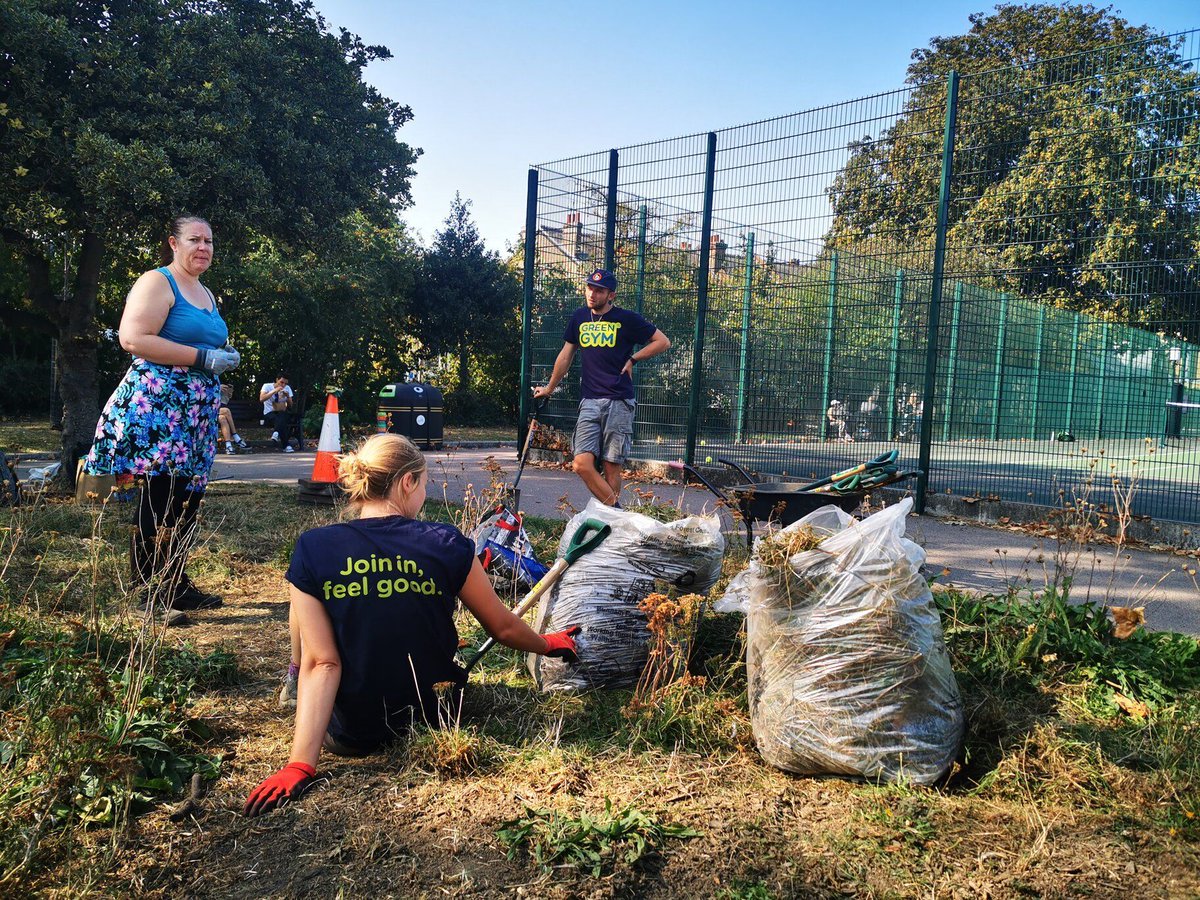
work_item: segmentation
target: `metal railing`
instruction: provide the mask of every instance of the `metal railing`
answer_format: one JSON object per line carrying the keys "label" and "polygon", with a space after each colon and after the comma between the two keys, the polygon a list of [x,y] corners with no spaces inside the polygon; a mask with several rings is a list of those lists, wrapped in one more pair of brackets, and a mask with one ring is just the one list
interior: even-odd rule
{"label": "metal railing", "polygon": [[[618,304],[639,310],[672,338],[672,351],[637,370],[639,403],[634,456],[701,463],[723,456],[760,470],[799,477],[822,475],[898,443],[905,462],[927,472],[917,489],[919,509],[931,491],[1044,503],[1107,491],[1109,474],[1134,484],[1133,513],[1186,522],[1200,522],[1199,419],[1187,411],[1189,391],[1200,385],[1200,265],[1200,90],[1195,72],[1198,31],[1005,69],[931,79],[904,89],[755,123],[542,164],[530,171],[526,243],[524,386],[545,382],[588,271],[601,264],[619,276]],[[578,379],[571,376],[551,407],[549,420],[570,429],[578,399]]]}

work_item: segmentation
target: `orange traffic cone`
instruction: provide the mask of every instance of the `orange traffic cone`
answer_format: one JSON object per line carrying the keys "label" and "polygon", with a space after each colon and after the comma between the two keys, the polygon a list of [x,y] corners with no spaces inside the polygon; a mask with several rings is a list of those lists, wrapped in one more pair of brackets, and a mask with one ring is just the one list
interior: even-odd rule
{"label": "orange traffic cone", "polygon": [[337,457],[341,450],[340,439],[339,409],[336,395],[330,394],[327,400],[311,481],[321,483],[335,483],[338,479],[338,471]]}
{"label": "orange traffic cone", "polygon": [[307,504],[335,505],[344,499],[346,493],[337,482],[337,457],[340,452],[340,433],[338,404],[336,395],[330,394],[327,400],[326,409],[318,444],[316,459],[311,479],[298,479],[299,489],[299,501]]}

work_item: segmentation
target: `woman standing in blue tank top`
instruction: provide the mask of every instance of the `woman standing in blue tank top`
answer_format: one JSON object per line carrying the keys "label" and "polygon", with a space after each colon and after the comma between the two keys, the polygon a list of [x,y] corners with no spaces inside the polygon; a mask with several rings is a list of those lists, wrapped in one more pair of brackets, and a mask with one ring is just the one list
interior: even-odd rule
{"label": "woman standing in blue tank top", "polygon": [[116,476],[118,484],[140,481],[141,489],[131,547],[131,567],[135,585],[142,589],[145,608],[166,608],[169,622],[177,625],[183,618],[170,610],[212,608],[221,605],[220,598],[200,592],[183,571],[196,526],[198,509],[215,455],[220,391],[219,375],[237,366],[241,356],[228,345],[228,331],[212,294],[199,280],[212,263],[213,237],[208,221],[194,216],[181,216],[172,221],[167,242],[171,257],[163,267],[142,274],[127,297],[119,332],[121,346],[133,354],[132,364],[103,409],[83,471],[91,474]]}

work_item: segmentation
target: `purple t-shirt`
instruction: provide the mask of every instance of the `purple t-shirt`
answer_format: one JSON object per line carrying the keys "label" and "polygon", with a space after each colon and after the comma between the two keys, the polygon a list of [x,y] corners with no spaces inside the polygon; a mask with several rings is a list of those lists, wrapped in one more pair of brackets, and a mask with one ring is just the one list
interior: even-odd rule
{"label": "purple t-shirt", "polygon": [[321,601],[331,622],[343,666],[329,729],[333,737],[357,747],[372,748],[423,715],[436,723],[438,702],[432,686],[440,682],[465,683],[465,675],[453,659],[459,645],[454,620],[455,599],[474,563],[474,544],[453,527],[396,515],[352,520],[305,531],[297,540],[286,577],[296,587]]}
{"label": "purple t-shirt", "polygon": [[656,326],[637,313],[615,306],[602,315],[596,315],[586,306],[576,310],[569,321],[563,335],[564,341],[579,347],[581,362],[581,398],[586,399],[634,399],[635,395],[632,379],[620,373],[637,346],[646,344],[657,330]]}

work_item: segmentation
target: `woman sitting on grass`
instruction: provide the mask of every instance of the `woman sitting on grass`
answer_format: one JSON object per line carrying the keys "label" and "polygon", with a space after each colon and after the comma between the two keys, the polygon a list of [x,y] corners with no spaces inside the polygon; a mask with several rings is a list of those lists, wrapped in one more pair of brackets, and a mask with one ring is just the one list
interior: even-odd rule
{"label": "woman sitting on grass", "polygon": [[496,640],[515,649],[575,660],[574,628],[541,637],[501,603],[475,554],[474,544],[451,525],[416,520],[425,500],[428,477],[424,457],[407,437],[379,433],[341,460],[338,478],[361,517],[304,532],[297,541],[288,571],[291,608],[298,622],[301,642],[300,679],[293,746],[289,764],[256,787],[245,804],[244,813],[254,817],[299,796],[314,776],[321,747],[340,756],[362,756],[378,750],[405,734],[416,719],[438,724],[438,698],[433,685],[451,681],[460,691],[467,677],[453,659],[459,643],[453,617],[456,595]]}

